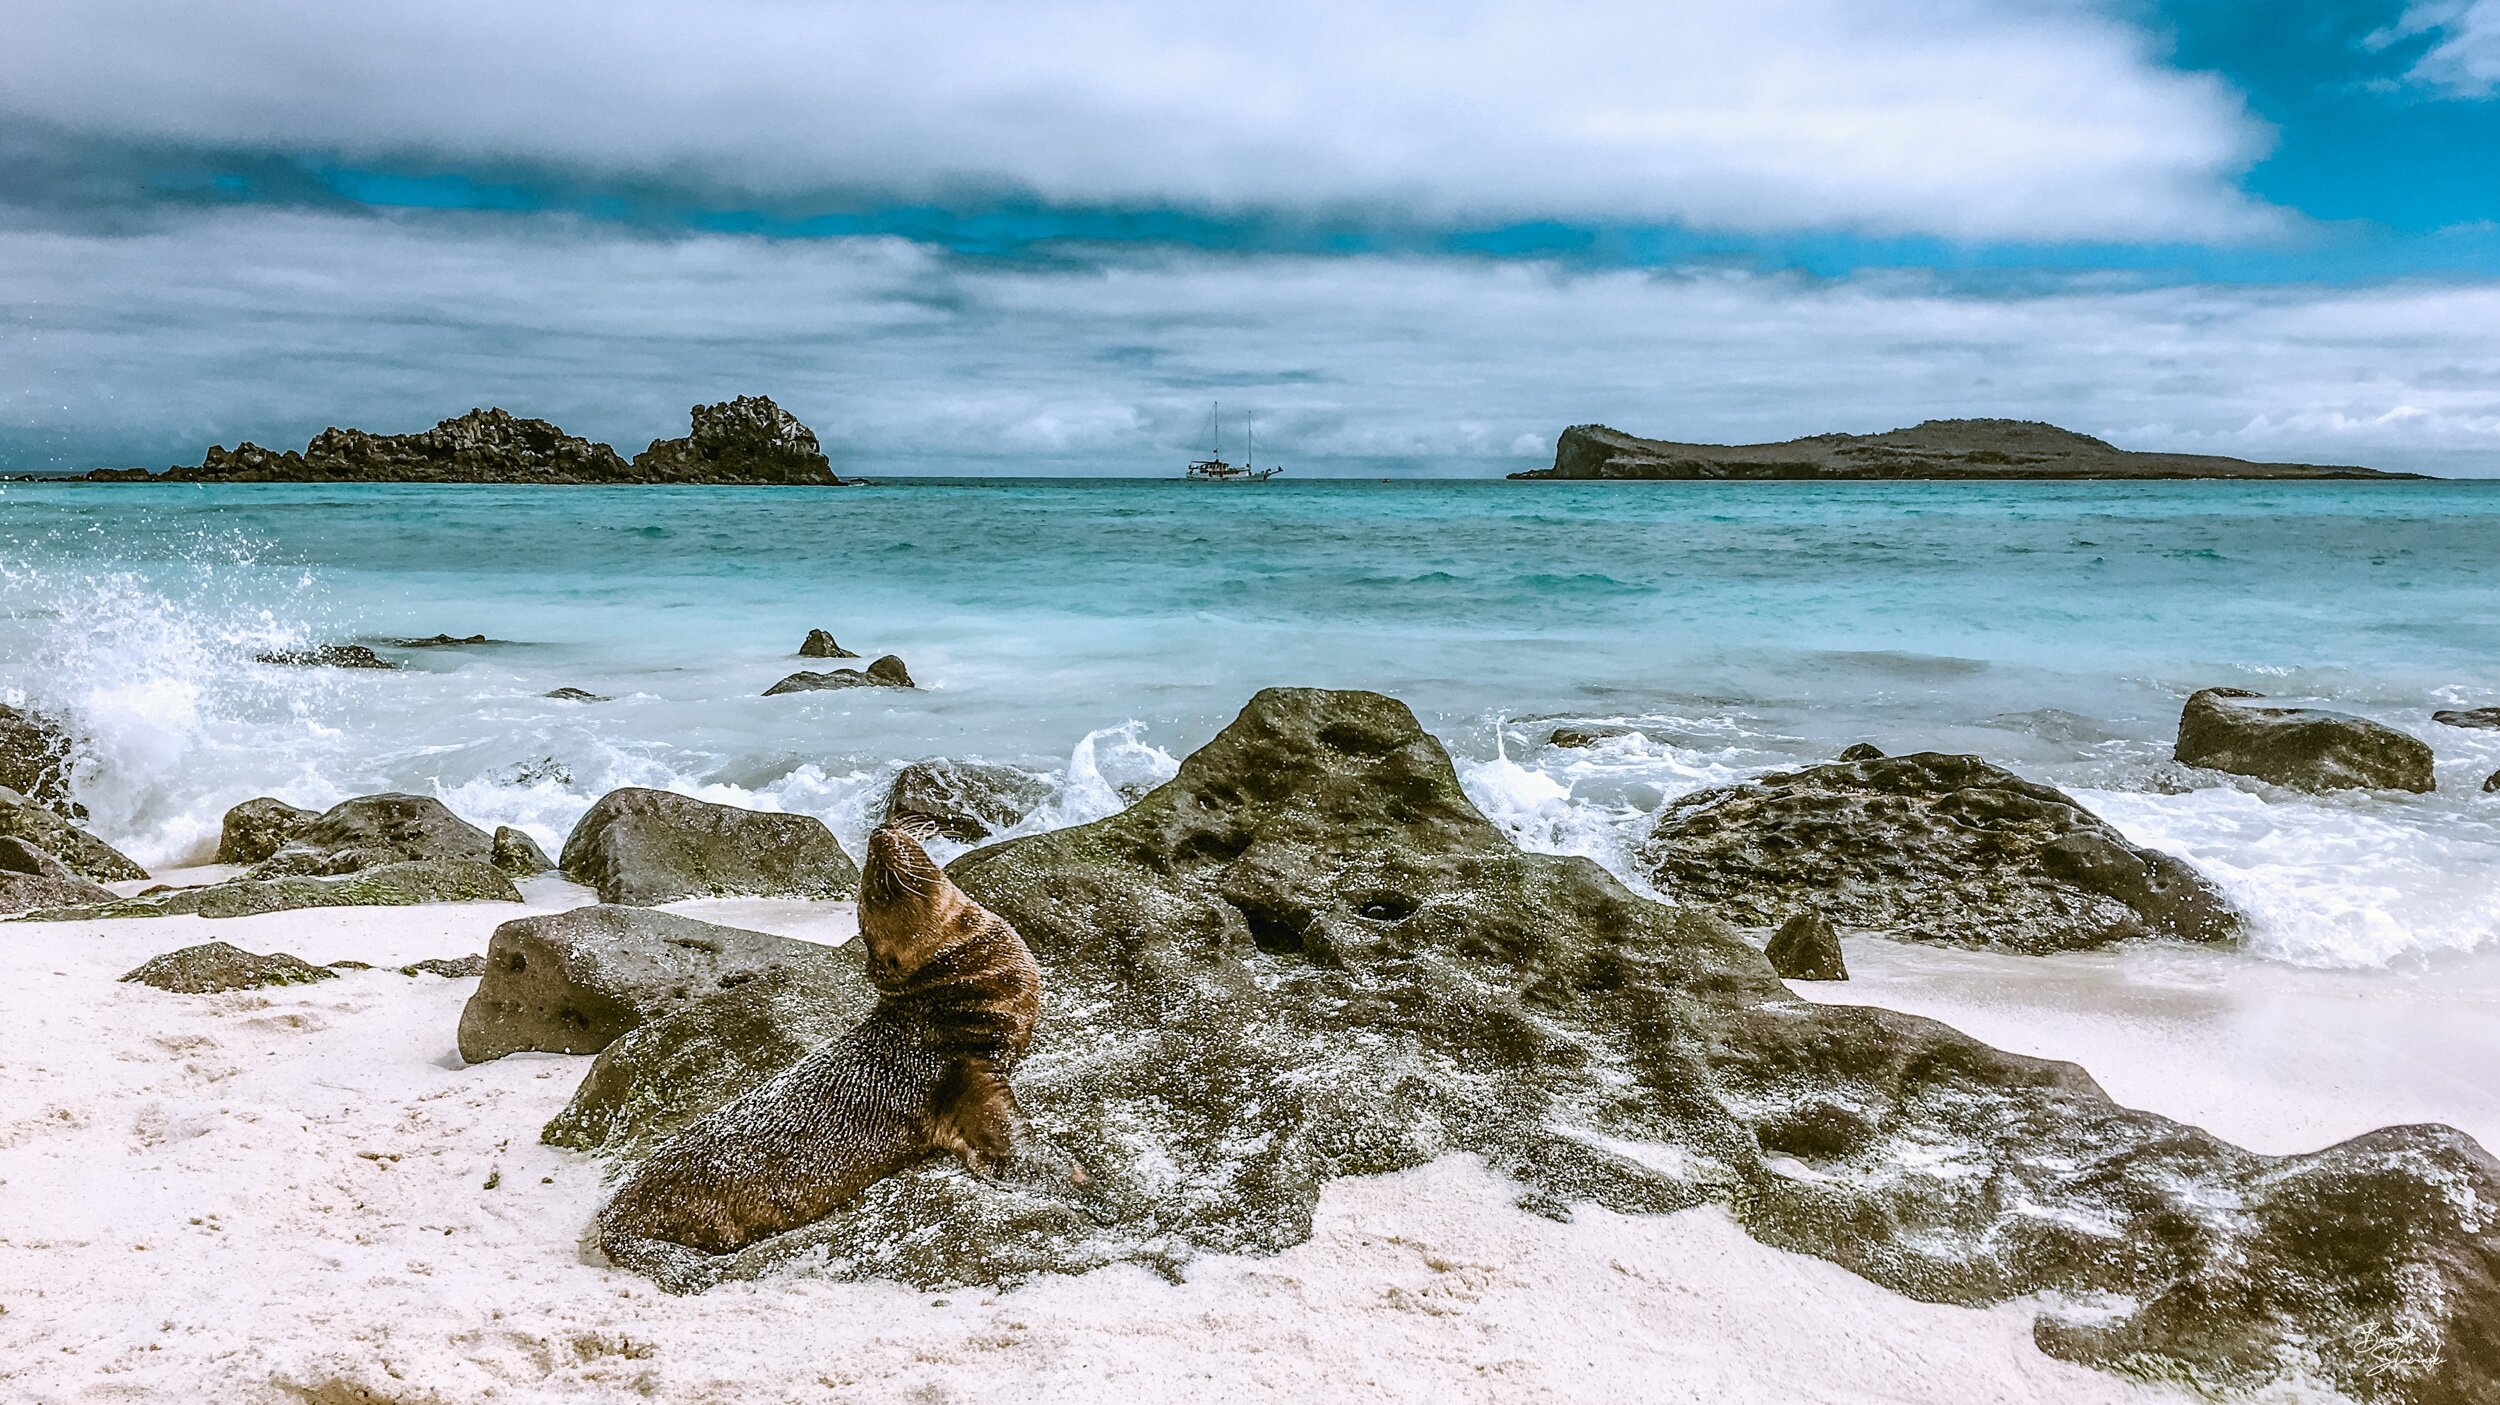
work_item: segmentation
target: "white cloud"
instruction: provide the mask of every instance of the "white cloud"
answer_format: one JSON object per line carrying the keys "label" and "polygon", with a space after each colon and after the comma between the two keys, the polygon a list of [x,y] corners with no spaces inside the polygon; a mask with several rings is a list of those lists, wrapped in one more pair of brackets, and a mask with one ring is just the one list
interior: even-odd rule
{"label": "white cloud", "polygon": [[818,429],[844,466],[865,471],[1171,471],[1195,441],[1211,398],[1259,413],[1261,451],[1305,471],[1491,472],[1535,465],[1561,425],[1592,419],[1667,438],[1751,441],[1829,430],[1879,430],[1937,415],[2042,418],[2138,447],[2491,474],[2500,462],[2500,283],[2067,289],[2022,296],[1957,295],[1920,274],[1821,282],[1781,275],[1569,273],[1545,266],[1465,260],[1164,257],[1085,270],[989,266],[893,240],[648,239],[570,222],[444,216],[398,221],[236,211],[138,237],[0,231],[0,301],[12,321],[0,357],[0,464],[193,461],[210,441],[297,445],[328,423],[403,431],[484,403],[542,416],[629,449],[682,429],[686,405],[744,392],[772,393]]}
{"label": "white cloud", "polygon": [[2490,96],[2500,85],[2500,0],[2414,0],[2389,37],[2431,33],[2437,36],[2432,46],[2416,63],[2410,76],[2469,97]]}
{"label": "white cloud", "polygon": [[339,153],[352,160],[542,163],[762,197],[854,189],[941,200],[970,188],[1021,190],[1054,202],[1307,213],[1359,208],[1453,220],[1547,217],[1684,221],[1720,230],[1824,227],[1975,239],[2229,239],[2271,226],[2275,215],[2235,189],[2265,136],[2223,83],[2163,68],[2136,30],[2078,0],[1272,0],[1259,6],[1146,0],[926,0],[910,5],[784,0],[453,0],[311,5],[300,0],[18,0],[0,56],[0,105],[69,130],[133,139]]}

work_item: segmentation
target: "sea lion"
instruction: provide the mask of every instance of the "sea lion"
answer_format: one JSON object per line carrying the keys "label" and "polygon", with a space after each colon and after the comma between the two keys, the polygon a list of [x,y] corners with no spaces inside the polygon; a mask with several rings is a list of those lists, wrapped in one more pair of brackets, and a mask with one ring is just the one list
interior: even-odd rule
{"label": "sea lion", "polygon": [[867,971],[881,998],[866,1020],[745,1094],[697,1120],[660,1147],[618,1187],[596,1219],[597,1243],[613,1262],[644,1271],[679,1292],[700,1282],[705,1262],[820,1219],[878,1180],[936,1152],[954,1153],[973,1174],[985,1176],[1015,1157],[1027,1131],[1007,1078],[1028,1046],[1039,1014],[1040,969],[1016,929],[959,890],[904,827],[888,825],[872,833],[862,871],[858,918]]}

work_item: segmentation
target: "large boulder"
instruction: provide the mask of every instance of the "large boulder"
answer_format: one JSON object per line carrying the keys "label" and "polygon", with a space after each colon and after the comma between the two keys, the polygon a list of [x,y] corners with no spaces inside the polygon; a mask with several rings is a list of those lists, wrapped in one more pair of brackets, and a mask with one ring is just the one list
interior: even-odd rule
{"label": "large boulder", "polygon": [[924,825],[947,838],[960,842],[974,842],[1017,824],[1049,797],[1049,782],[1012,767],[934,758],[905,765],[888,788],[882,822]]}
{"label": "large boulder", "polygon": [[885,655],[872,662],[865,670],[841,669],[826,671],[801,671],[790,674],[765,691],[764,696],[775,696],[798,692],[828,690],[857,687],[882,687],[910,689],[916,686],[903,661],[896,655]]}
{"label": "large boulder", "polygon": [[251,865],[267,860],[307,825],[322,817],[318,812],[293,806],[271,797],[258,797],[233,806],[223,818],[216,858],[220,864]]}
{"label": "large boulder", "polygon": [[2135,845],[2070,797],[1970,755],[1922,753],[1826,764],[1696,793],[1663,810],[1638,850],[1655,883],[1679,904],[1740,925],[1770,926],[1804,906],[1837,923],[1921,941],[2039,953],[2155,936],[2214,943],[2236,939],[2243,920],[2214,886],[2181,859]]}
{"label": "large boulder", "polygon": [[2182,763],[2249,776],[2291,788],[2320,793],[2342,789],[2379,789],[2426,793],[2435,789],[2433,751],[2418,739],[2374,721],[2320,709],[2251,706],[2262,695],[2239,688],[2208,688],[2191,696],[2182,713],[2174,756]]}
{"label": "large boulder", "polygon": [[823,1221],[744,1251],[719,1267],[730,1277],[791,1268],[941,1287],[1133,1262],[1171,1272],[1201,1253],[1273,1252],[1306,1239],[1325,1182],[1471,1152],[1520,1184],[1525,1205],[1558,1216],[1585,1202],[1640,1213],[1718,1202],[1764,1242],[1825,1258],[1922,1300],[1977,1305],[2027,1300],[2040,1345],[2059,1356],[2223,1391],[2305,1374],[2366,1401],[2464,1404],[2500,1394],[2500,1165],[2462,1133],[2435,1127],[2390,1128],[2311,1156],[2259,1156],[2162,1117],[2117,1106],[2076,1066],[1995,1051],[1927,1018],[1795,999],[1755,949],[1717,919],[1640,899],[1587,859],[1522,853],[1468,804],[1447,756],[1400,703],[1373,694],[1271,689],[1157,789],[1117,817],[977,849],[949,869],[963,889],[1018,927],[1044,967],[1043,1019],[1016,1086],[1039,1135],[1079,1156],[1093,1197],[1081,1206],[931,1162],[882,1181]]}
{"label": "large boulder", "polygon": [[558,862],[567,877],[596,889],[603,903],[645,906],[694,897],[738,896],[842,898],[856,891],[859,870],[829,829],[813,816],[747,810],[659,790],[626,787],[609,793],[587,811],[568,836]]}
{"label": "large boulder", "polygon": [[485,862],[462,858],[385,864],[337,877],[288,876],[264,879],[245,878],[218,884],[152,889],[139,895],[105,902],[40,910],[29,915],[33,920],[82,920],[96,918],[140,918],[185,915],[219,919],[314,907],[399,906],[472,901],[521,902],[521,896],[507,875]]}
{"label": "large boulder", "polygon": [[458,1045],[463,1058],[474,1064],[522,1051],[595,1054],[644,1021],[695,996],[740,985],[778,966],[814,967],[834,961],[829,947],[637,908],[603,905],[508,921],[495,928],[486,957],[486,971],[459,1018]]}
{"label": "large boulder", "polygon": [[317,982],[337,978],[338,971],[311,964],[288,953],[256,954],[222,942],[208,942],[157,956],[119,978],[123,982],[142,984],[170,992],[199,994]]}
{"label": "large boulder", "polygon": [[0,835],[0,916],[47,908],[113,901],[114,893],[79,874],[55,855],[20,838]]}
{"label": "large boulder", "polygon": [[445,860],[491,863],[494,849],[491,835],[458,817],[436,798],[403,793],[385,793],[346,800],[295,828],[284,844],[254,867],[252,877],[265,878],[294,875],[337,876],[389,864]]}
{"label": "large boulder", "polygon": [[637,1024],[602,1048],[570,1101],[542,1130],[545,1143],[617,1157],[639,1157],[697,1118],[728,1102],[866,1018],[878,997],[860,966],[855,944],[792,955],[743,981],[696,992]]}
{"label": "large boulder", "polygon": [[13,789],[0,788],[0,837],[16,838],[57,858],[78,875],[102,883],[142,879],[148,876],[145,869],[107,844],[73,824],[52,809],[33,802]]}
{"label": "large boulder", "polygon": [[681,439],[655,440],[631,461],[635,474],[644,481],[736,482],[835,485],[839,483],[813,431],[765,396],[741,396],[722,403],[691,407],[691,434]]}
{"label": "large boulder", "polygon": [[70,788],[75,740],[65,726],[43,714],[0,703],[0,786],[23,796],[28,802],[56,810],[72,820],[84,816],[71,799]]}

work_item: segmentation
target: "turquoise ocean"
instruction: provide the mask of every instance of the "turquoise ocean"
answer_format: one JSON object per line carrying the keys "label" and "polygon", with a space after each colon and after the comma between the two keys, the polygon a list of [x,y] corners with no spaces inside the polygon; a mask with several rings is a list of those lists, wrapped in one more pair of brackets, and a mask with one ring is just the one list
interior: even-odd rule
{"label": "turquoise ocean", "polygon": [[[2419,972],[2500,948],[2500,796],[2479,789],[2500,763],[2500,735],[2434,725],[2434,708],[2500,704],[2500,484],[1654,484],[1060,481],[946,479],[833,490],[0,484],[0,698],[60,713],[82,734],[77,787],[98,832],[157,868],[205,862],[225,808],[262,793],[310,806],[387,788],[437,794],[474,822],[520,824],[551,848],[598,794],[629,783],[823,816],[855,847],[900,763],[940,755],[1012,764],[1049,777],[1053,796],[1031,828],[1109,814],[1273,683],[1375,688],[1403,698],[1450,748],[1477,803],[1528,847],[1589,854],[1638,884],[1628,848],[1661,804],[1699,787],[1826,757],[1849,743],[1972,751],[2075,793],[2135,837],[2197,861],[2257,918],[2250,960]],[[2168,752],[2184,696],[2223,683],[2378,718],[2431,741],[2440,756],[2437,794],[2310,797],[2175,765]],[[866,656],[900,654],[922,687],[762,697],[815,626]],[[262,651],[360,641],[406,663],[394,673],[292,668],[254,662]],[[1559,721],[1625,724],[1635,733],[1582,751],[1545,744]],[[485,633],[489,645],[410,651],[392,639]],[[561,686],[609,696],[595,705],[547,699]]]}

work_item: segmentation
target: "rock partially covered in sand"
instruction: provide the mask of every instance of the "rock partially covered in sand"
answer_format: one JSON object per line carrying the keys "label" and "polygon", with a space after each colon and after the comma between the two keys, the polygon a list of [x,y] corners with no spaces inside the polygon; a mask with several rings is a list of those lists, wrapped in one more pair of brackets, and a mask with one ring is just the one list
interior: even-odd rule
{"label": "rock partially covered in sand", "polygon": [[839,645],[832,633],[822,628],[814,628],[809,631],[798,651],[798,656],[813,658],[856,658],[861,656]]}
{"label": "rock partially covered in sand", "polygon": [[859,870],[828,828],[812,816],[746,810],[659,790],[629,787],[610,792],[588,810],[567,838],[559,860],[566,876],[597,889],[602,902],[647,906],[691,897],[750,896],[824,899],[846,897],[856,890]]}
{"label": "rock partially covered in sand", "polygon": [[535,876],[553,869],[555,865],[527,833],[511,826],[499,826],[494,832],[491,845],[491,861],[496,867],[517,878]]}
{"label": "rock partially covered in sand", "polygon": [[82,876],[53,854],[21,838],[0,836],[0,916],[47,908],[110,901],[116,896],[108,889]]}
{"label": "rock partially covered in sand", "polygon": [[624,1032],[600,1052],[572,1099],[542,1131],[547,1144],[630,1158],[646,1153],[682,1127],[736,1097],[865,1019],[877,996],[861,969],[854,945],[798,953],[735,985],[698,992]]}
{"label": "rock partially covered in sand", "polygon": [[521,896],[508,876],[483,861],[447,859],[387,864],[338,877],[285,876],[188,887],[162,887],[111,902],[38,911],[30,917],[41,920],[82,920],[96,918],[142,918],[181,915],[227,918],[314,907],[393,906],[476,901],[521,902]]}
{"label": "rock partially covered in sand", "polygon": [[302,649],[265,651],[254,656],[257,662],[270,665],[371,670],[392,670],[401,667],[397,661],[380,656],[368,646],[349,644],[325,644]]}
{"label": "rock partially covered in sand", "polygon": [[496,928],[486,954],[486,972],[460,1017],[458,1043],[463,1059],[476,1064],[517,1051],[594,1054],[642,1022],[693,997],[742,984],[777,966],[819,964],[829,959],[830,949],[792,939],[635,908],[604,905],[507,921]]}
{"label": "rock partially covered in sand", "polygon": [[2500,705],[2479,708],[2456,710],[2442,710],[2434,712],[2432,720],[2442,724],[2466,729],[2500,730]]}
{"label": "rock partially covered in sand", "polygon": [[154,957],[118,979],[176,993],[196,994],[310,983],[337,978],[338,972],[285,953],[256,954],[222,942],[208,942]]}
{"label": "rock partially covered in sand", "polygon": [[107,844],[74,825],[52,809],[32,802],[14,789],[0,788],[0,836],[19,839],[56,857],[79,876],[102,883],[142,879],[148,876],[145,869]]}
{"label": "rock partially covered in sand", "polygon": [[740,482],[831,485],[839,483],[813,431],[765,396],[741,396],[726,402],[691,407],[691,434],[681,439],[655,440],[632,460],[633,473],[642,481]]}
{"label": "rock partially covered in sand", "polygon": [[458,958],[428,958],[397,968],[400,974],[413,977],[422,974],[454,979],[483,977],[487,968],[483,954],[472,954]]}
{"label": "rock partially covered in sand", "polygon": [[1920,753],[1822,765],[1689,795],[1662,811],[1639,851],[1655,882],[1679,904],[1740,925],[1767,926],[1808,905],[1835,921],[1916,940],[2043,954],[2156,935],[2208,943],[2235,940],[2243,920],[2214,886],[2181,859],[2137,846],[2065,794],[1968,755]]}
{"label": "rock partially covered in sand", "polygon": [[250,865],[267,860],[308,824],[320,818],[319,812],[296,807],[271,797],[258,797],[232,807],[223,818],[216,861],[223,864]]}
{"label": "rock partially covered in sand", "polygon": [[1801,910],[1784,922],[1766,946],[1765,956],[1776,973],[1790,980],[1843,981],[1848,979],[1844,957],[1836,929],[1818,911]]}
{"label": "rock partially covered in sand", "polygon": [[1097,823],[992,845],[953,864],[955,881],[1022,932],[1045,970],[1044,1017],[1016,1087],[1039,1132],[1083,1161],[1094,1213],[932,1163],[888,1178],[824,1220],[741,1253],[724,1270],[747,1278],[792,1266],[938,1288],[1133,1262],[1173,1272],[1200,1253],[1270,1253],[1306,1239],[1323,1184],[1472,1152],[1523,1186],[1524,1204],[1561,1216],[1578,1203],[1651,1213],[1716,1201],[1766,1243],[1823,1257],[1926,1301],[1983,1305],[2036,1297],[2036,1339],[2057,1356],[2233,1389],[2309,1374],[2368,1402],[2484,1400],[2500,1390],[2499,1165],[2460,1133],[2436,1127],[2392,1128],[2313,1156],[2255,1156],[2174,1121],[2117,1106],[2078,1067],[1995,1051],[1922,1017],[1797,1001],[1756,950],[1715,919],[1637,898],[1588,860],[1520,852],[1467,802],[1448,757],[1399,703],[1371,694],[1272,689],[1135,807]]}
{"label": "rock partially covered in sand", "polygon": [[1012,767],[934,758],[908,764],[896,775],[886,794],[883,823],[922,824],[957,842],[974,842],[1019,823],[1049,796],[1048,782]]}
{"label": "rock partially covered in sand", "polygon": [[2210,688],[2192,695],[2183,709],[2175,752],[2179,762],[2256,778],[2311,793],[2358,788],[2429,793],[2435,788],[2432,748],[2419,740],[2375,721],[2319,709],[2251,706],[2262,695],[2239,688]]}
{"label": "rock partially covered in sand", "polygon": [[840,669],[823,672],[800,671],[785,677],[766,691],[764,696],[774,696],[797,692],[825,690],[855,687],[886,687],[910,689],[916,686],[899,656],[885,655],[872,662],[865,670]]}
{"label": "rock partially covered in sand", "polygon": [[74,755],[74,739],[65,726],[45,715],[0,703],[0,786],[19,794],[28,802],[54,810],[71,819],[84,818],[70,798],[70,776]]}
{"label": "rock partially covered in sand", "polygon": [[254,868],[252,877],[267,878],[292,875],[337,876],[389,864],[441,860],[487,863],[493,860],[493,842],[487,832],[461,819],[435,798],[403,793],[385,793],[349,799],[300,825],[282,846]]}

